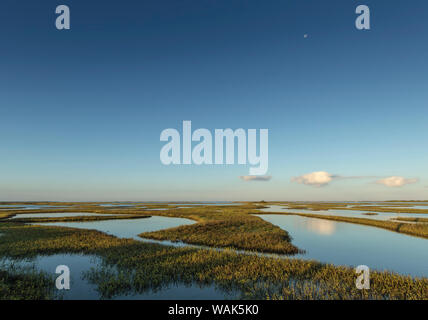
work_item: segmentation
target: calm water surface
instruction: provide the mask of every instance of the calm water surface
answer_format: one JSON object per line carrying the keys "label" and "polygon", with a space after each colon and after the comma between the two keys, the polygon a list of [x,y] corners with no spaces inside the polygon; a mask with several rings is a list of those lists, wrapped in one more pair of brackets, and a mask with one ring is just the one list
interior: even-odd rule
{"label": "calm water surface", "polygon": [[104,207],[132,207],[136,206],[140,207],[140,205],[136,204],[128,204],[116,203],[112,203],[110,204],[99,204],[99,206]]}
{"label": "calm water surface", "polygon": [[[95,285],[90,283],[83,277],[84,273],[94,268],[98,268],[101,264],[101,259],[94,256],[71,254],[58,254],[49,256],[38,256],[36,259],[26,262],[25,265],[33,265],[39,270],[55,275],[55,268],[61,264],[67,265],[70,269],[71,275],[71,290],[67,291],[63,291],[63,299],[98,299],[102,298]],[[144,240],[137,235],[143,232],[147,232],[196,223],[188,219],[153,216],[149,218],[132,220],[115,220],[84,222],[44,223],[37,223],[37,225],[58,226],[98,230],[121,238],[132,238],[138,240]],[[217,288],[213,285],[201,286],[195,283],[191,285],[176,283],[156,291],[150,290],[143,293],[132,293],[125,295],[115,296],[114,299],[217,299],[221,300],[234,298],[237,293],[231,293],[225,292]]]}
{"label": "calm water surface", "polygon": [[229,202],[208,203],[187,203],[183,202],[181,203],[164,203],[166,204],[171,205],[175,205],[194,206],[226,206],[237,205],[241,205],[241,203]]}
{"label": "calm water surface", "polygon": [[86,216],[93,216],[108,217],[108,215],[104,214],[91,213],[83,212],[68,212],[64,213],[38,213],[30,214],[32,213],[24,214],[17,214],[13,217],[10,219],[23,218],[51,218],[58,217],[56,218],[63,217]]}
{"label": "calm water surface", "polygon": [[[292,213],[313,214],[322,215],[341,216],[346,217],[367,218],[377,220],[386,220],[395,219],[401,217],[427,218],[428,218],[428,214],[403,213],[385,212],[372,212],[369,210],[365,211],[359,210],[349,210],[339,209],[321,210],[317,211],[313,210],[299,209],[292,209],[284,208],[283,206],[273,205],[268,208],[262,209],[259,211],[268,212],[277,212]],[[376,215],[366,215],[366,213],[376,213]]]}
{"label": "calm water surface", "polygon": [[[38,270],[46,272],[49,275],[56,277],[55,270],[58,265],[65,265],[69,267],[70,271],[70,290],[60,290],[60,298],[66,300],[74,300],[78,299],[89,300],[94,300],[103,299],[96,285],[91,283],[84,277],[85,273],[98,268],[102,267],[102,260],[96,256],[72,254],[56,254],[49,256],[40,256],[31,260],[11,260],[5,259],[2,263],[9,264],[13,261],[14,264],[22,267],[33,267]],[[142,293],[136,293],[131,291],[126,295],[118,295],[111,298],[117,300],[123,299],[134,300],[150,299],[153,300],[159,299],[163,299],[167,300],[172,299],[213,299],[217,300],[230,299],[234,298],[237,293],[227,293],[217,288],[213,285],[201,286],[195,283],[191,285],[176,283],[155,291],[150,289]]]}
{"label": "calm water surface", "polygon": [[[305,254],[298,255],[292,257],[307,259],[313,259],[324,262],[339,265],[357,266],[363,264],[368,266],[372,269],[393,271],[414,276],[428,276],[428,240],[414,237],[368,226],[288,215],[268,215],[257,215],[263,219],[288,231],[293,239],[293,243],[300,248],[307,250]],[[60,264],[64,264],[70,267],[72,282],[70,291],[64,291],[63,299],[102,299],[96,286],[84,279],[83,274],[93,268],[98,268],[102,260],[94,256],[70,254],[58,255],[40,256],[33,260],[26,263],[55,276],[55,268]],[[146,219],[124,220],[113,220],[84,222],[38,223],[38,225],[71,227],[98,230],[122,238],[130,238],[141,240],[137,234],[196,223],[189,219],[152,216]],[[142,293],[113,297],[117,299],[221,299],[234,298],[230,295],[212,286],[201,287],[196,284],[190,286],[175,284],[156,292],[150,291]],[[362,216],[368,218],[386,219],[391,217],[391,213],[385,214],[381,213],[377,216],[364,216],[362,211],[334,210],[329,210],[324,213],[331,215]],[[277,205],[263,211],[289,210]],[[310,210],[290,210],[294,212],[310,213]],[[48,214],[37,214],[46,218]],[[32,214],[19,216],[37,216]],[[400,214],[404,216],[412,216],[408,214]],[[318,211],[313,212],[317,214],[322,214]]]}
{"label": "calm water surface", "polygon": [[37,223],[37,225],[70,227],[76,228],[97,230],[121,238],[132,238],[138,240],[142,240],[138,235],[139,233],[155,231],[196,223],[190,219],[153,216],[149,218],[137,219],[110,220],[83,222],[64,222],[42,223]]}
{"label": "calm water surface", "polygon": [[[364,264],[374,269],[382,270],[386,269],[415,276],[428,276],[428,240],[368,226],[310,218],[288,215],[258,215],[263,219],[288,231],[293,238],[293,243],[307,252],[302,255],[298,255],[297,258],[312,259],[332,264],[353,266]],[[196,223],[187,219],[154,216],[146,219],[128,220],[113,220],[86,222],[71,222],[43,223],[39,225],[71,227],[98,230],[122,238],[132,238],[138,240],[142,240],[137,234],[153,231]],[[182,242],[174,245],[183,246]],[[166,241],[165,244],[173,244]]]}
{"label": "calm water surface", "polygon": [[306,253],[294,257],[306,259],[314,259],[322,262],[350,266],[367,265],[372,269],[393,271],[414,276],[428,276],[428,240],[373,227],[348,223],[289,215],[259,215],[259,217],[289,232],[293,239],[292,243],[302,249],[306,250]]}
{"label": "calm water surface", "polygon": [[[2,204],[1,206],[0,204],[0,210],[33,210],[45,208],[49,209],[66,208],[71,208],[68,206],[61,206],[41,205],[28,205],[24,204],[18,205],[6,205]],[[6,209],[9,208],[11,209]]]}

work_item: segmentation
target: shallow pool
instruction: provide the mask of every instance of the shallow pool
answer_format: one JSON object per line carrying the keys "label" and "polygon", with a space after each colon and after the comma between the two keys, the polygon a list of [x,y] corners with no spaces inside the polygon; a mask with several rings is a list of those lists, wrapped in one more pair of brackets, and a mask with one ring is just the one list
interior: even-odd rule
{"label": "shallow pool", "polygon": [[188,219],[180,218],[163,217],[157,216],[153,216],[149,218],[139,219],[108,220],[84,222],[63,222],[41,223],[34,223],[38,225],[70,227],[76,228],[97,230],[121,238],[132,238],[138,240],[142,239],[137,235],[144,232],[148,232],[177,227],[183,225],[189,225],[196,222]]}

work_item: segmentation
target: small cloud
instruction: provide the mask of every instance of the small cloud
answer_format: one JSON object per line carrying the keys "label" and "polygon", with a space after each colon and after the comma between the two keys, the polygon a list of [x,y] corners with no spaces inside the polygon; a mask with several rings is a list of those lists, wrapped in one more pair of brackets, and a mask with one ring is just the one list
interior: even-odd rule
{"label": "small cloud", "polygon": [[317,171],[319,172],[314,172],[302,175],[303,176],[294,177],[290,180],[293,182],[313,186],[320,187],[324,186],[328,184],[334,179],[340,177],[324,171]]}
{"label": "small cloud", "polygon": [[239,178],[245,181],[268,181],[273,177],[269,176],[265,176],[261,175],[260,176],[256,175],[251,175],[253,176],[247,175],[249,176],[240,176]]}
{"label": "small cloud", "polygon": [[381,179],[375,182],[378,184],[381,184],[388,187],[401,187],[406,185],[409,184],[417,183],[419,180],[415,178],[411,179],[407,179],[403,177],[397,176],[394,176],[382,179]]}
{"label": "small cloud", "polygon": [[389,187],[400,187],[404,186],[408,184],[412,184],[416,183],[420,180],[416,178],[409,179],[399,176],[384,177],[376,176],[345,176],[332,174],[328,172],[324,171],[318,171],[291,178],[291,181],[294,182],[306,185],[318,187],[322,187],[328,185],[330,182],[339,180],[362,179],[380,179],[374,182]]}

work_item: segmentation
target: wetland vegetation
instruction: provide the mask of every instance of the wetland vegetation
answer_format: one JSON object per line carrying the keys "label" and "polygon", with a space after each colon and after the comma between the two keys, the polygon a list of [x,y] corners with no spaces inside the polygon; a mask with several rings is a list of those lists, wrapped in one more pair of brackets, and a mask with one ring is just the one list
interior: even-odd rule
{"label": "wetland vegetation", "polygon": [[[293,255],[304,252],[305,248],[300,248],[293,243],[292,236],[285,230],[264,220],[256,215],[265,214],[259,211],[268,205],[275,204],[324,210],[335,208],[345,208],[350,204],[342,203],[302,204],[298,203],[250,203],[199,206],[180,208],[183,204],[137,203],[132,207],[102,207],[97,203],[31,203],[35,205],[68,206],[64,209],[34,209],[31,213],[66,212],[87,212],[100,214],[100,216],[87,216],[32,218],[19,218],[19,214],[28,214],[29,210],[6,210],[0,213],[0,257],[15,260],[62,254],[79,254],[95,256],[102,260],[103,264],[86,272],[85,279],[97,287],[101,298],[113,298],[131,292],[143,293],[152,290],[160,290],[172,284],[183,283],[189,285],[208,286],[213,285],[225,292],[237,292],[240,299],[428,299],[428,278],[407,276],[387,271],[372,271],[371,276],[371,290],[358,290],[355,286],[356,275],[352,267],[333,265],[316,261],[254,254],[243,254],[235,249],[258,252]],[[44,222],[87,222],[91,220],[147,218],[154,214],[150,209],[167,209],[156,211],[156,216],[175,217],[190,219],[197,223],[164,230],[140,233],[140,237],[159,240],[177,241],[224,249],[218,250],[205,248],[177,247],[117,237],[93,230],[34,224]],[[0,263],[0,299],[54,299],[52,275],[34,271],[19,271]],[[320,215],[319,219],[374,226],[408,234],[426,237],[426,224],[421,221],[398,222],[356,218]],[[24,203],[8,203],[20,206]],[[16,219],[8,219],[16,214]],[[370,207],[370,211],[379,212]]]}
{"label": "wetland vegetation", "polygon": [[49,276],[43,273],[32,270],[28,270],[21,268],[15,268],[12,266],[0,266],[0,300],[18,300],[22,299],[37,300],[43,300],[55,298],[53,284],[53,279],[49,278]]}

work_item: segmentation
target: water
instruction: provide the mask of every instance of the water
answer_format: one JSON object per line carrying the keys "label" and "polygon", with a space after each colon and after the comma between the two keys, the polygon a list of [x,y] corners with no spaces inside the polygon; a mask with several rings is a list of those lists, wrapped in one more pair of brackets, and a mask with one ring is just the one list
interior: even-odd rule
{"label": "water", "polygon": [[[84,273],[94,268],[99,268],[102,262],[101,259],[95,256],[71,254],[58,254],[49,256],[39,256],[35,259],[24,263],[20,261],[20,265],[33,265],[39,270],[47,272],[48,274],[55,275],[55,270],[58,265],[66,265],[70,268],[71,276],[71,289],[67,291],[61,291],[63,295],[62,299],[82,299],[86,300],[102,298],[95,285],[90,283],[83,277]],[[188,219],[153,216],[149,218],[130,220],[111,220],[105,221],[83,222],[45,223],[37,223],[37,225],[58,226],[98,230],[121,238],[131,238],[144,241],[152,241],[143,239],[137,236],[143,232],[157,231],[163,229],[176,227],[196,223]],[[227,293],[217,288],[213,285],[201,286],[195,283],[190,285],[186,284],[175,283],[156,291],[148,290],[143,293],[138,293],[130,292],[126,295],[121,295],[113,297],[113,299],[210,299],[217,299],[221,300],[234,298],[237,293]],[[181,246],[184,244],[176,244]]]}
{"label": "water", "polygon": [[415,205],[417,206],[413,206],[409,208],[420,209],[426,209],[424,210],[428,209],[428,205]]}
{"label": "water", "polygon": [[[147,208],[144,210],[151,211],[162,211],[174,209],[192,209],[200,205],[194,205],[190,204],[189,206],[179,206],[172,208]],[[222,209],[217,209],[220,210]]]}
{"label": "water", "polygon": [[[307,259],[313,259],[324,262],[340,265],[356,265],[365,264],[372,268],[380,270],[386,269],[415,276],[428,276],[428,255],[427,250],[428,240],[409,236],[374,227],[289,215],[260,215],[260,217],[288,231],[293,238],[293,244],[307,251],[307,253],[296,257]],[[98,230],[122,238],[131,238],[142,241],[155,242],[151,240],[145,240],[137,236],[141,233],[176,227],[196,223],[187,219],[154,216],[150,218],[131,220],[114,220],[83,222],[70,222],[36,223],[40,225],[69,227]],[[182,243],[174,243],[166,241],[157,242],[162,244],[182,246],[187,245]]]}
{"label": "water", "polygon": [[289,232],[293,239],[292,243],[302,249],[306,250],[306,254],[300,254],[292,257],[307,259],[312,259],[331,264],[352,266],[365,265],[372,269],[393,271],[403,274],[415,276],[428,276],[428,240],[373,227],[355,224],[289,215],[259,215],[259,217]]}
{"label": "water", "polygon": [[8,210],[8,208],[14,208],[10,210],[25,208],[25,205],[10,205],[0,204],[0,209],[3,210]]}
{"label": "water", "polygon": [[144,232],[148,232],[177,227],[183,225],[189,225],[196,222],[188,219],[153,216],[149,218],[139,219],[108,220],[84,222],[63,222],[41,223],[35,223],[38,225],[67,227],[97,230],[121,238],[132,238],[138,240],[142,239],[137,235]]}
{"label": "water", "polygon": [[[13,262],[16,266],[25,267],[33,267],[38,270],[46,272],[49,275],[54,277],[59,276],[55,273],[57,265],[65,265],[69,267],[70,271],[70,290],[62,290],[57,292],[63,300],[97,300],[103,298],[98,290],[97,286],[91,283],[85,279],[84,275],[92,269],[99,269],[102,265],[102,259],[98,257],[89,255],[69,254],[56,254],[49,256],[40,256],[31,260],[15,260],[5,259],[2,263],[9,264]],[[233,298],[235,294],[224,292],[212,285],[200,286],[195,283],[190,285],[176,283],[156,291],[148,290],[142,293],[136,293],[131,291],[126,295],[118,295],[111,298],[114,299],[141,300],[148,299],[154,300],[157,299],[213,299],[220,300]],[[112,267],[113,272],[117,270]]]}
{"label": "water", "polygon": [[[393,271],[414,276],[428,276],[428,257],[427,248],[428,240],[409,236],[377,228],[361,225],[288,215],[257,215],[261,218],[288,231],[293,239],[293,243],[300,248],[305,249],[307,253],[294,256],[292,258],[312,259],[337,265],[355,266],[363,264],[368,266],[372,269]],[[89,282],[84,278],[84,274],[92,269],[98,270],[102,265],[102,260],[95,256],[72,254],[57,254],[49,256],[39,256],[35,259],[24,263],[33,265],[39,270],[44,271],[55,277],[55,270],[58,265],[67,265],[71,272],[71,291],[61,291],[63,299],[103,299],[96,285]],[[37,225],[59,226],[98,230],[122,238],[131,238],[144,241],[152,241],[139,238],[137,234],[196,223],[189,219],[153,216],[149,218],[133,220],[116,220],[85,222],[39,223]],[[111,298],[115,299],[230,299],[237,297],[236,293],[227,293],[211,285],[202,287],[195,283],[190,285],[175,283],[159,290],[149,290],[138,293],[131,291],[126,295],[119,295]]]}
{"label": "water", "polygon": [[195,206],[228,206],[237,205],[241,205],[241,203],[229,202],[231,203],[226,202],[210,203],[189,203],[183,202],[181,203],[164,203],[162,204],[171,205],[176,205]]}
{"label": "water", "polygon": [[68,206],[61,206],[41,205],[29,205],[25,204],[15,205],[7,205],[3,204],[1,205],[0,206],[0,210],[35,210],[44,208],[49,209],[69,208],[71,208]]}
{"label": "water", "polygon": [[159,202],[145,202],[143,203],[115,203],[99,204],[99,206],[106,207],[132,207],[136,206],[141,207],[145,205],[145,204],[160,205],[177,205],[196,206],[224,206],[235,205],[239,205],[242,203],[228,202],[206,202],[208,203],[202,202],[193,203],[181,202],[177,203]]}
{"label": "water", "polygon": [[359,204],[346,205],[349,207],[362,207],[360,206],[369,207],[378,207],[387,208],[385,207],[392,208],[400,208],[404,206],[398,204],[394,204],[376,203],[357,203]]}
{"label": "water", "polygon": [[[428,240],[397,233],[373,227],[297,216],[283,215],[260,215],[261,218],[288,231],[293,238],[293,244],[307,251],[305,254],[295,257],[306,259],[313,259],[323,262],[341,265],[349,265],[353,266],[364,264],[374,269],[382,270],[386,269],[415,276],[428,276],[428,255],[427,250]],[[137,236],[142,233],[196,223],[189,219],[152,216],[151,218],[132,220],[115,220],[84,222],[37,223],[38,225],[59,226],[98,230],[122,238],[132,238],[138,240],[179,246],[183,246],[187,244],[162,241],[145,240]]]}
{"label": "water", "polygon": [[[293,257],[305,259],[312,259],[337,265],[355,266],[363,264],[368,266],[372,269],[393,271],[414,276],[428,276],[428,240],[414,237],[368,226],[289,215],[258,215],[263,219],[288,231],[293,239],[293,244],[307,252]],[[70,291],[63,291],[63,299],[98,299],[102,298],[95,285],[83,278],[83,274],[92,268],[99,268],[102,260],[98,257],[72,254],[41,256],[28,263],[32,263],[40,270],[45,271],[54,276],[56,266],[64,264],[70,267],[72,282]],[[71,222],[37,223],[39,225],[68,227],[98,230],[122,238],[131,238],[142,241],[152,241],[139,238],[138,234],[145,232],[156,231],[196,223],[189,219],[152,216],[144,219],[115,220],[84,222]],[[143,293],[133,293],[112,297],[116,299],[224,299],[233,297],[211,285],[202,287],[196,285],[173,284],[158,291],[149,290]],[[377,218],[385,219],[398,214],[381,213],[377,216],[368,216],[361,214],[365,211],[334,210],[322,211],[330,215],[359,216],[372,219]],[[296,212],[321,214],[321,211],[283,209],[281,206],[273,206],[262,211]],[[400,214],[407,217],[412,216],[408,214]],[[170,244],[162,241],[157,243]],[[49,214],[39,214],[45,217]],[[417,213],[417,217],[424,216]],[[180,246],[186,245],[179,242]]]}
{"label": "water", "polygon": [[[385,212],[372,212],[369,210],[366,211],[358,210],[333,209],[316,211],[315,210],[297,209],[292,209],[284,208],[281,206],[273,205],[268,208],[262,209],[259,211],[268,212],[298,213],[307,214],[326,215],[347,217],[362,218],[386,221],[392,219],[396,219],[400,217],[415,218],[428,218],[428,214],[403,213]],[[365,213],[376,213],[376,215],[368,215]]]}
{"label": "water", "polygon": [[26,218],[56,218],[65,217],[86,216],[94,216],[105,217],[109,217],[109,215],[93,213],[81,212],[68,212],[64,213],[38,213],[30,214],[32,213],[26,214],[17,214],[13,217],[9,219]]}
{"label": "water", "polygon": [[139,205],[137,204],[126,204],[118,203],[116,204],[113,203],[109,204],[99,204],[99,206],[104,207],[133,207]]}
{"label": "water", "polygon": [[[380,207],[390,209],[404,208],[415,209],[428,209],[428,203],[424,202],[416,202],[412,203],[400,202],[337,202],[340,203],[345,203],[347,207],[362,207],[360,206],[369,207]],[[295,202],[290,205],[303,205],[321,203],[319,204],[332,203],[336,202],[328,202]],[[291,204],[285,203],[284,202],[283,207]]]}
{"label": "water", "polygon": [[426,203],[410,203],[390,202],[384,203],[386,202],[382,202],[378,203],[374,203],[370,204],[359,203],[352,206],[369,206],[386,208],[393,209],[401,208],[406,209],[406,208],[411,209],[428,209],[428,204]]}

